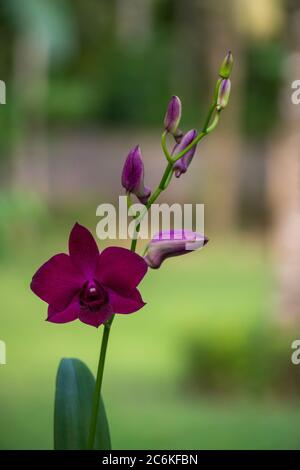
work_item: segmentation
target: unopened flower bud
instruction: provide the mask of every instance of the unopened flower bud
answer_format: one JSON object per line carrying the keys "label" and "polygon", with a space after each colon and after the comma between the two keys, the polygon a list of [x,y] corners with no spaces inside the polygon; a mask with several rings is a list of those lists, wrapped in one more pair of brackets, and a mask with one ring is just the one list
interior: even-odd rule
{"label": "unopened flower bud", "polygon": [[144,259],[150,268],[156,269],[160,267],[164,260],[171,257],[183,255],[199,249],[208,243],[208,238],[201,234],[187,230],[173,230],[169,231],[161,231],[154,237],[148,245]]}
{"label": "unopened flower bud", "polygon": [[165,130],[174,135],[175,135],[181,118],[181,103],[180,99],[176,96],[172,96],[172,97],[168,105],[167,111],[165,116],[164,123]]}
{"label": "unopened flower bud", "polygon": [[230,79],[223,79],[220,84],[219,89],[217,101],[217,108],[220,109],[224,109],[227,105],[229,101],[230,94],[231,88],[231,83]]}
{"label": "unopened flower bud", "polygon": [[[181,174],[186,172],[192,160],[196,150],[196,146],[195,144],[185,155],[175,162],[174,167],[174,171],[177,178],[181,176]],[[172,152],[172,156],[174,157],[184,150],[187,146],[191,144],[194,139],[196,138],[197,134],[196,130],[190,130],[183,136],[179,144],[175,145],[175,146]]]}
{"label": "unopened flower bud", "polygon": [[139,200],[142,204],[147,204],[149,198],[152,191],[144,185],[144,166],[141,152],[139,146],[135,146],[129,153],[127,157],[123,168],[122,177],[122,185],[128,193],[132,193],[136,195]]}
{"label": "unopened flower bud", "polygon": [[220,77],[225,79],[229,78],[233,67],[233,56],[230,50],[225,57],[221,66],[219,72]]}

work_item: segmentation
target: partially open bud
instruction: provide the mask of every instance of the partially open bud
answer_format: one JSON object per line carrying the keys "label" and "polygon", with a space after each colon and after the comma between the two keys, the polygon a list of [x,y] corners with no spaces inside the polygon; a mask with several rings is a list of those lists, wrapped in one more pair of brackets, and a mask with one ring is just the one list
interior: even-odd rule
{"label": "partially open bud", "polygon": [[139,146],[135,146],[129,153],[127,157],[123,168],[122,175],[122,185],[128,193],[132,193],[136,195],[139,200],[142,204],[147,204],[149,198],[152,191],[144,185],[144,166],[141,151]]}
{"label": "partially open bud", "polygon": [[230,94],[231,88],[231,83],[230,79],[223,79],[220,84],[219,89],[217,101],[217,108],[220,109],[224,109],[227,105],[229,101]]}
{"label": "partially open bud", "polygon": [[219,71],[219,76],[224,79],[225,79],[229,78],[233,67],[233,56],[230,50],[225,57]]}
{"label": "partially open bud", "polygon": [[[181,174],[186,172],[192,160],[196,150],[196,144],[181,158],[174,163],[174,171],[177,178],[181,176]],[[196,137],[198,133],[194,129],[187,132],[182,138],[179,144],[175,145],[175,146],[172,152],[172,156],[175,157],[189,145]]]}
{"label": "partially open bud", "polygon": [[149,267],[156,269],[160,267],[164,260],[171,257],[183,255],[199,249],[208,243],[208,238],[201,234],[188,230],[171,230],[169,231],[161,231],[154,237],[148,245],[145,257],[144,258]]}
{"label": "partially open bud", "polygon": [[176,96],[172,96],[172,97],[168,105],[167,111],[165,116],[164,123],[165,130],[172,134],[172,135],[176,136],[176,132],[181,118],[181,103],[180,99]]}

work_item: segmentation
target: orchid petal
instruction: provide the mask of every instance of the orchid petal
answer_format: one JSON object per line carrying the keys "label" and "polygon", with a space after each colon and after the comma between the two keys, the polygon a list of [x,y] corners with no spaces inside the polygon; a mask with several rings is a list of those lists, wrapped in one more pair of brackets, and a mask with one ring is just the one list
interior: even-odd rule
{"label": "orchid petal", "polygon": [[138,285],[147,272],[147,265],[143,258],[130,250],[120,247],[107,247],[101,254],[98,260],[95,277],[101,284],[118,292],[130,291]]}
{"label": "orchid petal", "polygon": [[76,223],[73,228],[70,234],[69,241],[69,249],[70,257],[74,265],[83,275],[87,280],[93,277],[95,270],[99,253],[97,245],[91,233],[88,229],[77,223]]}
{"label": "orchid petal", "polygon": [[79,272],[77,272],[68,255],[62,253],[54,256],[41,266],[32,278],[31,287],[32,291],[44,301],[52,305],[58,310],[62,310],[70,303],[76,292],[80,290],[83,280],[83,278]]}

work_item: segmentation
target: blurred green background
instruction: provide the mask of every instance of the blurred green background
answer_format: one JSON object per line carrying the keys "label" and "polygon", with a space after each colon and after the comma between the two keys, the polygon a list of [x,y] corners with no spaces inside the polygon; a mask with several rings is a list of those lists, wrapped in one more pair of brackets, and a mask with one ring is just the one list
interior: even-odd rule
{"label": "blurred green background", "polygon": [[291,104],[292,82],[300,77],[300,4],[295,0],[89,0],[12,0],[0,3],[1,78],[6,84],[6,105],[0,105],[0,277],[1,292],[0,339],[7,344],[7,365],[0,365],[0,449],[52,449],[53,400],[56,370],[61,357],[78,357],[96,370],[101,332],[77,322],[64,325],[45,324],[46,306],[28,289],[33,272],[55,252],[67,251],[67,237],[75,220],[96,231],[96,207],[103,202],[116,202],[121,191],[120,180],[122,165],[130,148],[139,143],[144,155],[147,185],[156,186],[165,164],[160,148],[162,121],[171,94],[180,95],[183,105],[182,128],[200,127],[209,105],[219,66],[227,50],[231,49],[235,59],[231,100],[215,133],[201,143],[188,173],[172,183],[160,200],[168,202],[205,203],[205,223],[210,242],[203,251],[167,261],[160,270],[150,272],[140,287],[147,306],[135,315],[116,317],[109,345],[104,384],[104,393],[114,449],[176,449],[300,449],[300,366],[291,364],[292,342],[299,338],[300,296],[299,126],[300,108]]}

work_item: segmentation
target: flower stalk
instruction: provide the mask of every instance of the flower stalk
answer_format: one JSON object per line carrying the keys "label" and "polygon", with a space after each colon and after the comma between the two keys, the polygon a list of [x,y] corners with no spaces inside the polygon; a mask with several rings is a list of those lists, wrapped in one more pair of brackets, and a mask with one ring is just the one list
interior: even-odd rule
{"label": "flower stalk", "polygon": [[99,359],[97,373],[96,381],[93,398],[92,407],[90,426],[87,447],[88,450],[93,450],[94,446],[95,439],[97,427],[98,413],[100,401],[102,384],[107,348],[110,332],[111,326],[114,318],[114,314],[104,325],[104,327],[102,339]]}

